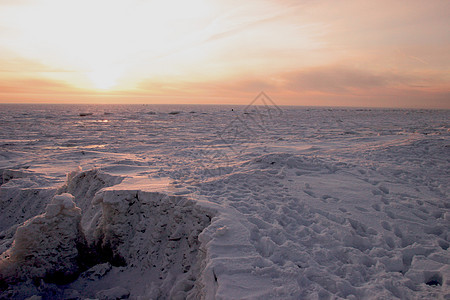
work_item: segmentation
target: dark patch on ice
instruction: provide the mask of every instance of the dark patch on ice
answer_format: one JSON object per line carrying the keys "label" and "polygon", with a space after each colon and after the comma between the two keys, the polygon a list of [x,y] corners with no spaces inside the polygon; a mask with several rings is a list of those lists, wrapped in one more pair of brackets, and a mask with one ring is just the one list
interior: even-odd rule
{"label": "dark patch on ice", "polygon": [[444,250],[447,250],[449,247],[449,243],[443,240],[439,240],[438,243],[440,247]]}
{"label": "dark patch on ice", "polygon": [[90,267],[98,264],[105,263],[109,263],[113,266],[119,267],[122,266],[126,266],[127,264],[125,260],[122,256],[118,254],[113,251],[113,246],[108,242],[103,244],[99,240],[95,245],[95,247],[91,249],[86,249],[89,251],[87,252],[88,256],[86,258],[91,261]]}
{"label": "dark patch on ice", "polygon": [[442,276],[438,273],[433,275],[428,279],[427,279],[425,283],[430,286],[442,286],[442,282],[443,282]]}

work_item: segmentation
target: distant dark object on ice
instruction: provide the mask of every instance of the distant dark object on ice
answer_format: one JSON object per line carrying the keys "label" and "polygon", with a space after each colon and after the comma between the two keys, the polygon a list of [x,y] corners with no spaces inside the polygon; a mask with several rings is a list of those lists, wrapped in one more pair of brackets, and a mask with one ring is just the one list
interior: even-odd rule
{"label": "distant dark object on ice", "polygon": [[168,113],[171,115],[176,115],[182,113],[179,111],[173,111]]}
{"label": "distant dark object on ice", "polygon": [[79,113],[79,116],[83,117],[86,116],[90,116],[94,114],[92,113]]}

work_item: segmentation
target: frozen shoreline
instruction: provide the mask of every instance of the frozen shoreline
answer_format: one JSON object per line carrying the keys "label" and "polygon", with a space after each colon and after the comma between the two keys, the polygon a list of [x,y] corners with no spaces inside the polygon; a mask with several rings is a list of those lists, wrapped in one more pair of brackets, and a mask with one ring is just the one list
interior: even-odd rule
{"label": "frozen shoreline", "polygon": [[[0,253],[11,247],[15,228],[26,220],[43,213],[55,194],[67,192],[73,195],[75,205],[81,209],[80,222],[88,246],[102,241],[107,244],[122,235],[113,248],[126,262],[100,261],[69,286],[56,286],[52,283],[12,285],[1,296],[16,292],[18,297],[70,293],[76,298],[105,297],[121,293],[132,298],[185,297],[212,299],[251,298],[310,299],[346,298],[351,299],[384,298],[388,299],[449,298],[450,262],[448,229],[450,224],[449,179],[450,136],[448,111],[326,109],[268,110],[230,111],[222,107],[178,109],[179,113],[170,115],[174,108],[125,106],[112,112],[105,106],[82,107],[83,111],[93,115],[80,116],[76,108],[60,106],[58,111],[32,110],[26,112],[19,110],[0,116],[4,126],[0,142],[0,168],[2,172],[0,191],[1,215]],[[73,172],[64,189],[65,174],[79,166],[86,170]],[[164,266],[153,263],[158,256],[169,257]],[[123,289],[110,290],[119,278]],[[206,214],[212,218],[193,226]],[[186,203],[196,208],[183,213]],[[141,254],[145,249],[153,249],[153,254]],[[115,228],[109,235],[102,228]],[[190,266],[184,274],[181,266]]]}

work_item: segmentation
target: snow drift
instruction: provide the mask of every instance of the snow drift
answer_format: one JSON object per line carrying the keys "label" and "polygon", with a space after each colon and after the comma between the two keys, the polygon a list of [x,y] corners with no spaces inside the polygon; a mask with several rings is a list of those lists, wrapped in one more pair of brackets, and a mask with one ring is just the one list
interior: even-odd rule
{"label": "snow drift", "polygon": [[204,255],[200,250],[199,234],[210,224],[215,211],[200,206],[194,201],[181,196],[172,196],[155,192],[150,192],[130,190],[116,190],[112,187],[97,194],[93,203],[101,205],[103,214],[101,220],[94,233],[94,242],[103,254],[103,258],[115,265],[137,268],[146,274],[147,285],[153,281],[152,297],[168,297],[172,299],[200,298],[202,292],[202,284],[196,281],[201,274],[201,265]]}
{"label": "snow drift", "polygon": [[[56,195],[47,205],[44,213],[28,220],[17,228],[11,247],[2,254],[0,262],[0,280],[3,292],[0,296],[23,298],[36,294],[45,297],[65,297],[69,291],[78,297],[95,297],[103,299],[114,299],[118,294],[135,297],[168,297],[174,299],[199,298],[203,293],[204,285],[198,280],[201,276],[206,249],[200,250],[199,234],[210,224],[212,218],[216,212],[210,208],[200,206],[194,201],[185,197],[145,191],[104,188],[111,182],[119,183],[122,179],[101,173],[97,169],[84,172],[79,171],[70,173],[66,184],[57,190],[61,192],[72,191],[77,197],[67,193]],[[118,278],[129,278],[121,281],[124,286],[116,287]],[[87,217],[91,218],[82,226],[82,219]],[[140,278],[133,278],[138,273]]]}
{"label": "snow drift", "polygon": [[12,284],[29,279],[44,279],[49,282],[55,282],[62,283],[69,282],[75,279],[83,263],[80,248],[85,245],[84,236],[80,229],[81,211],[75,204],[73,196],[69,194],[56,195],[47,206],[44,214],[36,216],[17,228],[12,247],[2,255],[0,262],[0,280],[8,284]]}

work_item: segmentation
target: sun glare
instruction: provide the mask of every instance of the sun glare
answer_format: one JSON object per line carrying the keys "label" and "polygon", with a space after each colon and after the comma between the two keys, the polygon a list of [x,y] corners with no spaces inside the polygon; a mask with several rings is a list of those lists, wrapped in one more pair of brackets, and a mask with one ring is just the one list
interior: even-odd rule
{"label": "sun glare", "polygon": [[88,73],[88,77],[91,81],[96,89],[105,90],[109,90],[115,87],[120,76],[119,72],[107,69],[101,69],[103,70],[99,70],[93,71]]}
{"label": "sun glare", "polygon": [[[157,60],[173,52],[174,48],[180,48],[179,43],[191,34],[201,29],[210,17],[208,4],[205,0],[183,1],[178,0],[158,1],[119,0],[115,1],[98,0],[94,1],[83,0],[66,2],[67,1],[45,0],[37,4],[31,4],[24,8],[11,8],[9,12],[0,13],[0,16],[8,18],[8,23],[17,29],[17,35],[10,46],[23,56],[39,61],[47,65],[79,74],[84,74],[96,89],[108,90],[120,84],[120,80],[127,76],[130,70],[144,68],[140,65],[143,59],[159,68],[147,68],[147,74],[152,75],[159,72],[164,72],[166,67]],[[82,79],[71,83],[86,89],[86,80]]]}

